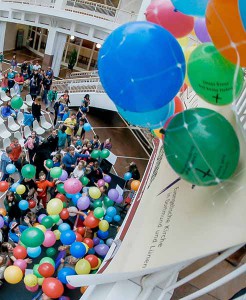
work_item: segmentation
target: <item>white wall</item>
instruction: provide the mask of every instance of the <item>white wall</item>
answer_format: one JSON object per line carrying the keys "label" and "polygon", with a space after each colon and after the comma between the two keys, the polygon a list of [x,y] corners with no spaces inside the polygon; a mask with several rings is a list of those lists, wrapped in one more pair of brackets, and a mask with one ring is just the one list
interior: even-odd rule
{"label": "white wall", "polygon": [[4,51],[7,51],[15,49],[16,38],[17,32],[17,24],[13,23],[11,23],[7,22],[5,35],[4,46]]}

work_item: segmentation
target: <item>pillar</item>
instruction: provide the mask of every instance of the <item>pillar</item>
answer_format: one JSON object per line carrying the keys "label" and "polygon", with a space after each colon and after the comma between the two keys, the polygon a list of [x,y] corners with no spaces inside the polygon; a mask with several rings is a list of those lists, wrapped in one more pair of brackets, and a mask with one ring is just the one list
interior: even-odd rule
{"label": "pillar", "polygon": [[64,8],[66,5],[67,0],[57,0],[55,3],[54,8],[59,10],[64,9]]}
{"label": "pillar", "polygon": [[64,49],[66,43],[67,35],[63,33],[58,32],[55,28],[50,28],[49,31],[46,45],[44,57],[43,62],[43,66],[42,64],[43,69],[45,69],[49,66],[51,66],[54,72],[54,76],[58,76],[59,75],[62,58]]}
{"label": "pillar", "polygon": [[1,21],[0,24],[0,52],[3,52],[4,48],[4,41],[5,39],[6,25],[8,23],[4,22]]}
{"label": "pillar", "polygon": [[151,0],[143,0],[138,14],[137,21],[146,21],[145,14],[147,8],[151,2]]}

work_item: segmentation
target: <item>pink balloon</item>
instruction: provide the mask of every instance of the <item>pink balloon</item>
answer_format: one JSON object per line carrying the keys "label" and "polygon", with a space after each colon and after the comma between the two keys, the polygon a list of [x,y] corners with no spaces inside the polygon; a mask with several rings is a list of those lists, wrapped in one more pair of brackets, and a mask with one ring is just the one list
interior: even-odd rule
{"label": "pink balloon", "polygon": [[163,27],[171,33],[177,38],[183,37],[189,34],[193,30],[194,26],[194,18],[186,15],[177,11],[170,0],[155,0],[148,6],[145,14],[147,20],[151,22],[159,25]]}
{"label": "pink balloon", "polygon": [[71,178],[67,179],[64,183],[64,191],[65,189],[66,193],[71,194],[76,194],[80,192],[82,188],[82,184],[78,179],[74,178]]}
{"label": "pink balloon", "polygon": [[100,187],[101,187],[105,185],[105,181],[103,179],[99,179],[97,183],[99,188]]}
{"label": "pink balloon", "polygon": [[51,231],[47,230],[44,235],[45,235],[45,240],[44,238],[43,246],[48,247],[49,247],[53,246],[56,242],[56,237],[53,231]]}
{"label": "pink balloon", "polygon": [[68,289],[71,289],[72,290],[77,288],[73,286],[68,283],[66,285]]}
{"label": "pink balloon", "polygon": [[38,290],[39,286],[38,283],[36,286],[30,287],[26,285],[25,286],[28,291],[32,292],[36,292]]}
{"label": "pink balloon", "polygon": [[21,259],[18,259],[14,261],[14,265],[17,266],[24,272],[27,267],[27,262],[25,260]]}

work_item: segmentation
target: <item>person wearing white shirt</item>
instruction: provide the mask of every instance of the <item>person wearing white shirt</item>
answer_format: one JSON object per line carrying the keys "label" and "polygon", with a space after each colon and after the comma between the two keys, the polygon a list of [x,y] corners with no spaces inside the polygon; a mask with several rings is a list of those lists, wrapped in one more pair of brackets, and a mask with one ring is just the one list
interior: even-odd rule
{"label": "person wearing white shirt", "polygon": [[79,179],[84,176],[85,166],[86,168],[86,162],[84,161],[79,161],[78,165],[75,168],[71,175],[71,177]]}

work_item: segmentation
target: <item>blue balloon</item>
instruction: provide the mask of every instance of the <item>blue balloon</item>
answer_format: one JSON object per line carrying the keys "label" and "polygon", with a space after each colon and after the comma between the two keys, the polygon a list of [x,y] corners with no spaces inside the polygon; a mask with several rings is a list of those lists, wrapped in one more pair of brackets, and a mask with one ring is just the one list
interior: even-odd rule
{"label": "blue balloon", "polygon": [[113,221],[113,218],[111,216],[107,215],[105,215],[104,218],[108,223],[109,221],[109,223]]}
{"label": "blue balloon", "polygon": [[90,131],[92,129],[90,124],[89,123],[85,123],[83,127],[86,132]]}
{"label": "blue balloon", "polygon": [[111,206],[107,208],[106,213],[107,215],[113,218],[117,213],[117,211],[115,207]]}
{"label": "blue balloon", "polygon": [[70,248],[70,251],[71,255],[77,258],[83,258],[86,253],[86,248],[84,244],[80,242],[73,242]]}
{"label": "blue balloon", "polygon": [[76,275],[76,273],[74,269],[69,267],[65,267],[61,269],[58,272],[58,280],[60,280],[63,284],[67,284],[68,282],[66,278],[66,276],[69,276]]}
{"label": "blue balloon", "polygon": [[73,194],[66,193],[66,195],[65,195],[67,198],[72,199],[72,197],[75,195]]}
{"label": "blue balloon", "polygon": [[104,242],[101,238],[99,244],[104,244]]}
{"label": "blue balloon", "polygon": [[149,112],[135,112],[127,111],[117,106],[118,111],[123,118],[127,120],[130,124],[151,129],[156,129],[162,127],[166,123],[167,119],[173,115],[175,108],[175,104],[173,100],[166,105],[161,108],[160,109]]}
{"label": "blue balloon", "polygon": [[148,22],[130,22],[119,27],[110,34],[105,41],[99,52],[98,65],[99,75],[103,86],[106,92],[115,104],[126,111],[137,112],[147,112],[159,109],[172,100],[179,90],[183,83],[185,75],[185,59],[181,47],[175,38],[165,29],[155,24]]}
{"label": "blue balloon", "polygon": [[72,198],[72,201],[75,206],[77,205],[78,199],[82,197],[82,194],[78,193],[76,194],[74,194]]}
{"label": "blue balloon", "polygon": [[109,232],[108,231],[104,231],[98,230],[97,235],[100,239],[107,239],[109,235]]}
{"label": "blue balloon", "polygon": [[28,201],[24,200],[21,200],[18,205],[21,210],[27,210],[29,208],[29,204]]}
{"label": "blue balloon", "polygon": [[111,238],[110,238],[106,240],[106,245],[110,247],[111,247],[112,244],[114,240]]}
{"label": "blue balloon", "polygon": [[58,230],[61,232],[66,231],[71,229],[70,225],[66,223],[63,223],[58,226]]}
{"label": "blue balloon", "polygon": [[206,10],[207,5],[209,0],[171,0],[171,1],[177,10],[187,15],[198,16],[205,16]]}
{"label": "blue balloon", "polygon": [[115,215],[113,218],[115,222],[119,222],[121,219],[120,215]]}
{"label": "blue balloon", "polygon": [[76,236],[74,232],[71,230],[65,230],[67,231],[63,231],[61,234],[60,238],[61,242],[65,245],[70,245],[76,240]]}
{"label": "blue balloon", "polygon": [[16,182],[13,184],[12,185],[10,188],[10,191],[15,192],[16,192],[16,189],[20,183],[19,182],[18,180],[17,182]]}
{"label": "blue balloon", "polygon": [[6,171],[8,174],[12,174],[16,172],[16,168],[14,164],[8,164],[6,167]]}
{"label": "blue balloon", "polygon": [[132,178],[132,173],[128,172],[127,171],[124,175],[124,180],[128,181],[129,180]]}
{"label": "blue balloon", "polygon": [[239,0],[239,10],[243,25],[245,30],[246,30],[246,4],[245,0]]}
{"label": "blue balloon", "polygon": [[27,253],[29,257],[34,258],[38,257],[41,253],[41,247],[39,246],[37,247],[33,247],[35,248],[29,247],[27,249]]}
{"label": "blue balloon", "polygon": [[88,250],[87,254],[95,254],[95,252],[94,248],[92,248]]}

